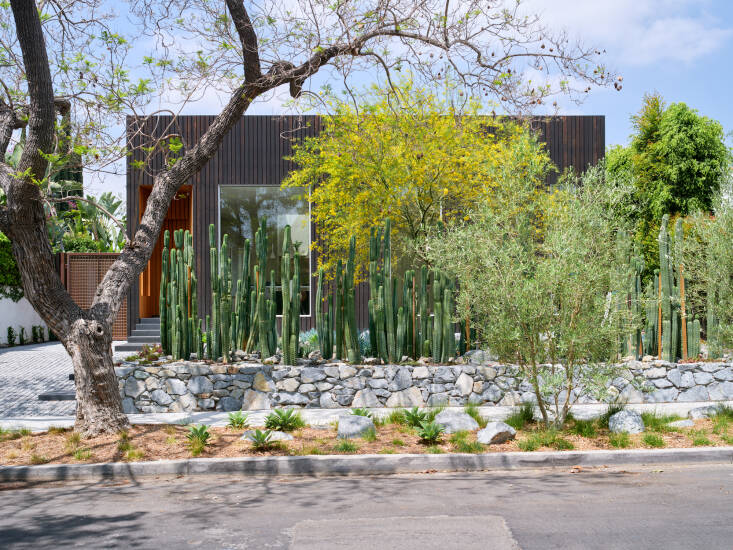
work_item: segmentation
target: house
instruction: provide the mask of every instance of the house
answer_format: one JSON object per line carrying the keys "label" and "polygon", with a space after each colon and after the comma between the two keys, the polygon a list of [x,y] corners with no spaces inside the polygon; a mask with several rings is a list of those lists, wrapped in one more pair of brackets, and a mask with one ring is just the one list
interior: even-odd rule
{"label": "house", "polygon": [[[310,247],[318,232],[310,222],[308,202],[296,198],[293,190],[281,190],[279,184],[294,165],[284,157],[290,156],[292,142],[318,134],[323,124],[319,116],[245,116],[233,128],[224,140],[218,152],[175,198],[165,219],[163,230],[187,229],[192,232],[199,281],[198,310],[200,318],[210,313],[211,297],[209,293],[209,225],[214,224],[220,234],[228,233],[235,256],[245,237],[252,239],[259,217],[265,215],[268,219],[271,248],[280,250],[283,226],[289,224],[293,228],[294,240],[301,243],[300,251],[308,251],[301,263],[302,292],[304,299],[300,327],[305,330],[315,327],[315,271],[317,260]],[[127,161],[127,219],[129,235],[136,231],[153,183],[152,173],[165,162],[161,154],[153,158],[150,171],[134,168],[136,162],[143,160],[143,134],[166,135],[172,131],[181,134],[184,146],[198,139],[213,120],[213,116],[160,116],[147,119],[144,132],[137,132],[136,120],[128,118],[128,139],[132,152]],[[563,116],[532,119],[546,145],[551,158],[560,172],[571,166],[581,169],[596,163],[603,157],[605,146],[605,118],[601,116]],[[162,244],[161,236],[147,268],[132,287],[127,306],[127,330],[130,335],[140,322],[152,327],[156,322],[144,320],[157,318]],[[368,286],[357,288],[357,311],[359,325],[367,326]],[[548,176],[548,183],[554,182],[557,174]],[[232,263],[238,265],[236,256]]]}

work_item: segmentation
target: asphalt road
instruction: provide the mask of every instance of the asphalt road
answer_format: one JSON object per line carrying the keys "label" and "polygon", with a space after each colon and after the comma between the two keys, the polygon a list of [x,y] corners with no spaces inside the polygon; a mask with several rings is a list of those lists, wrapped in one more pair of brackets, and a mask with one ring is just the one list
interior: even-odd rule
{"label": "asphalt road", "polygon": [[568,470],[334,478],[272,478],[200,477],[153,479],[133,483],[5,485],[0,492],[0,547],[4,549],[29,548],[209,548],[378,549],[574,549],[733,549],[733,464],[644,468],[585,470],[575,474]]}

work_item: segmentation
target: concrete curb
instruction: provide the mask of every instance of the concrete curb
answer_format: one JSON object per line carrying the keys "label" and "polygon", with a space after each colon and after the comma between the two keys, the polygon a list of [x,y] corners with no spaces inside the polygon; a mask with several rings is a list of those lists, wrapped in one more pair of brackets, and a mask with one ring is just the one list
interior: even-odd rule
{"label": "concrete curb", "polygon": [[697,448],[615,451],[605,450],[552,452],[527,452],[467,454],[346,455],[275,457],[250,457],[170,460],[148,462],[17,466],[0,467],[0,481],[47,481],[129,479],[148,476],[234,474],[247,476],[320,475],[344,476],[419,473],[428,471],[459,472],[547,468],[567,468],[577,465],[588,467],[632,465],[712,463],[733,463],[733,447]]}

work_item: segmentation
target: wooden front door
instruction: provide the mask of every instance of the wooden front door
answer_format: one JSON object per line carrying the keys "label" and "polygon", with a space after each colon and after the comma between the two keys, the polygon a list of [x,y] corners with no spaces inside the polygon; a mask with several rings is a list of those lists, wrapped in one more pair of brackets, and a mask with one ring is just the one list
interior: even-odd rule
{"label": "wooden front door", "polygon": [[[159,298],[164,234],[167,229],[170,233],[170,245],[174,244],[173,231],[180,229],[192,231],[192,190],[190,186],[185,186],[177,194],[171,204],[162,226],[159,238],[146,268],[140,275],[139,295],[140,305],[140,318],[159,317]],[[140,213],[144,212],[152,186],[140,186]]]}

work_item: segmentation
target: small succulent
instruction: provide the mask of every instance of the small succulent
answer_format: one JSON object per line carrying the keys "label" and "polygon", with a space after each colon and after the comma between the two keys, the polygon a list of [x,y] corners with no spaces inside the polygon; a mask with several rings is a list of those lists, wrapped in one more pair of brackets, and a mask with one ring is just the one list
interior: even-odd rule
{"label": "small succulent", "polygon": [[420,427],[422,423],[427,420],[427,412],[421,410],[414,406],[411,410],[404,410],[404,416],[407,424],[413,427]]}
{"label": "small succulent", "polygon": [[265,428],[272,430],[277,430],[287,432],[306,426],[300,413],[292,409],[276,409],[265,418]]}
{"label": "small succulent", "polygon": [[256,450],[266,450],[272,447],[273,443],[271,439],[272,435],[271,430],[267,430],[263,431],[258,429],[252,433],[250,437],[252,442],[252,447]]}
{"label": "small succulent", "polygon": [[229,413],[228,418],[228,427],[236,429],[242,429],[248,427],[249,424],[248,413],[242,413],[240,410],[235,412]]}
{"label": "small succulent", "polygon": [[434,422],[422,422],[417,430],[417,434],[423,442],[431,444],[436,443],[440,438],[445,429],[444,426],[433,421]]}
{"label": "small succulent", "polygon": [[361,416],[365,417],[372,418],[372,413],[366,408],[360,407],[355,408],[351,409],[351,414],[357,416]]}

